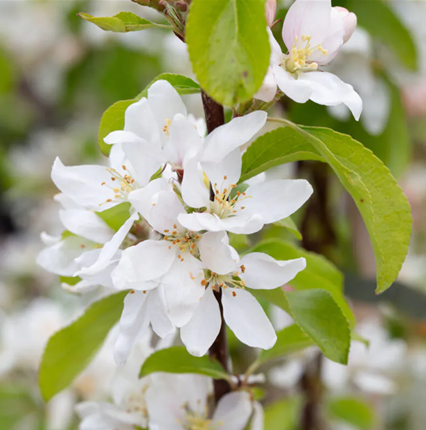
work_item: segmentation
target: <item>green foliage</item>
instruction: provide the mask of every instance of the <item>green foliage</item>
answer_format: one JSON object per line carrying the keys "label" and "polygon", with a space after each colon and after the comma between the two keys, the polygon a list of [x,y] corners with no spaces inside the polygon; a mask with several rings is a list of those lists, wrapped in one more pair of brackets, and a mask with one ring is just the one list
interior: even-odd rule
{"label": "green foliage", "polygon": [[125,202],[111,208],[97,214],[105,223],[115,231],[118,231],[121,226],[128,220],[130,216],[130,212],[131,204],[127,202]]}
{"label": "green foliage", "polygon": [[312,340],[303,332],[299,326],[295,325],[291,325],[278,332],[277,333],[277,343],[269,350],[262,350],[258,359],[261,363],[302,350],[313,345]]}
{"label": "green foliage", "polygon": [[98,301],[91,305],[81,317],[68,326],[55,333],[50,339],[44,352],[39,373],[39,384],[43,398],[47,401],[70,384],[74,379],[90,362],[103,343],[110,330],[119,320],[123,307],[123,301],[127,292],[123,291],[109,296]]}
{"label": "green foliage", "polygon": [[264,411],[265,415],[264,430],[294,430],[298,425],[302,402],[300,397],[292,396],[291,398],[287,398],[266,406]]}
{"label": "green foliage", "polygon": [[360,429],[361,430],[367,430],[372,428],[375,426],[376,418],[374,408],[364,399],[353,397],[335,397],[328,400],[327,408],[330,418],[343,421]]}
{"label": "green foliage", "polygon": [[308,334],[320,348],[326,357],[341,364],[347,364],[351,336],[348,322],[340,309],[329,292],[317,289],[309,289],[311,290],[287,292],[286,295],[293,318],[304,332]]}
{"label": "green foliage", "polygon": [[280,227],[286,228],[287,229],[294,235],[296,239],[301,240],[302,240],[302,236],[298,228],[291,217],[288,217],[275,223],[274,224]]}
{"label": "green foliage", "polygon": [[284,120],[275,120],[288,126],[263,135],[254,142],[243,157],[243,172],[241,180],[245,180],[273,166],[291,161],[302,160],[318,160],[327,162],[332,168],[345,188],[350,193],[362,215],[370,236],[376,258],[377,272],[377,294],[385,291],[397,277],[406,255],[411,234],[412,222],[409,204],[405,196],[390,172],[372,152],[350,137],[325,128],[297,126]]}
{"label": "green foliage", "polygon": [[409,31],[388,5],[386,1],[378,0],[371,0],[367,1],[359,0],[350,0],[346,7],[357,15],[359,25],[367,30],[371,35],[392,48],[394,52],[404,64],[404,65],[412,70],[416,70],[418,65],[418,57],[414,41]]}
{"label": "green foliage", "polygon": [[355,326],[355,318],[343,294],[343,274],[329,261],[324,257],[315,253],[307,251],[288,242],[276,239],[262,241],[251,250],[253,252],[263,252],[278,260],[285,260],[294,259],[302,257],[306,259],[307,266],[303,271],[299,272],[295,278],[288,283],[297,290],[316,289],[322,289],[331,293],[334,299],[341,309],[345,316],[351,324],[351,326]]}
{"label": "green foliage", "polygon": [[79,277],[72,277],[60,276],[59,278],[61,283],[64,283],[70,285],[68,286],[73,286],[77,284],[81,281],[81,278]]}
{"label": "green foliage", "polygon": [[121,33],[135,31],[139,31],[154,28],[159,28],[172,29],[172,27],[168,25],[154,23],[129,12],[121,12],[112,17],[95,17],[86,13],[79,13],[79,16],[87,21],[96,25],[100,28],[106,31],[117,32]]}
{"label": "green foliage", "polygon": [[142,98],[147,96],[148,90],[152,84],[159,80],[165,80],[171,83],[180,95],[189,94],[193,94],[201,91],[198,84],[191,79],[184,76],[176,74],[165,73],[158,76],[148,84],[146,88],[136,97],[134,99],[119,101],[110,106],[104,113],[101,120],[98,133],[98,143],[102,153],[108,156],[111,149],[111,145],[107,145],[104,140],[107,135],[113,131],[124,129],[125,119],[125,112],[128,107]]}
{"label": "green foliage", "polygon": [[218,361],[212,360],[207,356],[201,357],[194,357],[188,353],[185,347],[171,347],[171,348],[160,350],[152,354],[143,364],[139,376],[143,377],[153,373],[160,372],[179,374],[196,374],[205,375],[217,379],[229,379],[229,375],[225,371]]}
{"label": "green foliage", "polygon": [[186,40],[193,69],[202,88],[213,98],[220,103],[229,106],[249,100],[260,87],[269,65],[270,55],[270,47],[266,27],[264,8],[264,2],[259,0],[218,0],[214,1],[192,0],[186,31]]}

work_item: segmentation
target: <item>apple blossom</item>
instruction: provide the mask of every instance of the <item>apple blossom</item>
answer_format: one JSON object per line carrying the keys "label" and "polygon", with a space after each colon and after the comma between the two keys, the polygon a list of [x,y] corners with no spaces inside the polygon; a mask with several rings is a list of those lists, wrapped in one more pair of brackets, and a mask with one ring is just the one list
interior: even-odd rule
{"label": "apple blossom", "polygon": [[276,13],[277,5],[277,0],[267,0],[265,5],[266,9],[266,20],[269,27],[273,27],[272,26],[274,22]]}
{"label": "apple blossom", "polygon": [[288,54],[283,54],[279,45],[268,28],[272,52],[269,70],[261,88],[255,97],[266,102],[272,101],[276,95],[277,87],[286,95],[298,103],[304,103],[311,99],[316,103],[328,106],[335,106],[343,103],[351,110],[355,118],[359,119],[362,109],[362,101],[351,85],[344,83],[336,76],[330,73],[318,70],[320,66],[324,66],[330,63],[338,53],[343,44],[351,37],[356,25],[356,16],[341,8],[331,8],[331,0],[296,0],[289,10],[285,19],[282,32],[284,42],[288,50]]}

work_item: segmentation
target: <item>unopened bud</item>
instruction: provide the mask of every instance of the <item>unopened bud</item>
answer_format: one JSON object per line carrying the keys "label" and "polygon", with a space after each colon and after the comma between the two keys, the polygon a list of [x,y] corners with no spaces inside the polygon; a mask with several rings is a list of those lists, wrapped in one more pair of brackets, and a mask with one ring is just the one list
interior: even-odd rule
{"label": "unopened bud", "polygon": [[277,0],[267,0],[266,3],[266,17],[267,23],[269,27],[273,27],[272,26],[275,20],[276,11],[277,7]]}
{"label": "unopened bud", "polygon": [[339,13],[339,18],[342,19],[344,26],[344,43],[345,43],[350,39],[354,32],[357,26],[357,16],[353,13],[350,12],[346,9],[342,7],[334,7],[334,9]]}
{"label": "unopened bud", "polygon": [[187,12],[188,8],[188,4],[184,1],[182,0],[175,3],[175,7],[178,11],[183,12]]}

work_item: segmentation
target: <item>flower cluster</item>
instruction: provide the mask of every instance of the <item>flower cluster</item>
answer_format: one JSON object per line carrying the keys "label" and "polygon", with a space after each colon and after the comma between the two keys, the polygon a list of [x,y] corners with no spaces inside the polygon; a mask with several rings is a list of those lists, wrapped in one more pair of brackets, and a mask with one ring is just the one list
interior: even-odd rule
{"label": "flower cluster", "polygon": [[[53,165],[52,178],[61,193],[57,198],[63,207],[59,214],[66,231],[61,238],[44,237],[50,245],[39,255],[39,264],[48,270],[63,276],[81,277],[81,281],[72,288],[79,292],[89,291],[99,285],[129,292],[125,300],[115,352],[117,363],[125,362],[136,339],[149,325],[161,339],[181,327],[181,338],[190,353],[197,356],[204,355],[217,337],[221,324],[221,313],[216,296],[221,295],[224,319],[238,339],[250,346],[268,349],[274,345],[277,336],[262,307],[247,289],[274,289],[286,283],[306,266],[303,258],[287,261],[278,261],[263,253],[252,253],[241,257],[229,243],[228,233],[249,234],[260,231],[264,225],[286,218],[302,206],[312,193],[312,187],[304,180],[270,180],[246,187],[238,185],[242,163],[241,146],[247,143],[266,123],[266,113],[259,111],[232,120],[204,138],[175,89],[167,81],[158,81],[148,90],[148,96],[130,106],[126,111],[124,130],[112,132],[104,139],[111,147],[108,166],[64,166],[58,158]],[[105,221],[101,215],[124,203],[130,207],[128,218],[115,232]]]}

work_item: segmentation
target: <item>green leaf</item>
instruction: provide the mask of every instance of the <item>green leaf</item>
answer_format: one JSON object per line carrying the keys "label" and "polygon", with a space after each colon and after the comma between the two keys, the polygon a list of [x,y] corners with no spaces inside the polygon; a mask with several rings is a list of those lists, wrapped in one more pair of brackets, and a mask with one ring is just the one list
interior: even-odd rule
{"label": "green leaf", "polygon": [[267,301],[282,309],[286,312],[291,315],[291,311],[285,294],[283,289],[279,287],[275,289],[269,290],[250,290],[250,293],[260,301]]}
{"label": "green leaf", "polygon": [[70,286],[74,286],[79,283],[82,279],[79,277],[72,277],[60,276],[59,278],[61,283],[64,283],[69,285]]}
{"label": "green leaf", "polygon": [[297,290],[316,289],[322,289],[331,293],[334,299],[352,326],[354,326],[356,321],[352,311],[343,294],[343,274],[329,261],[324,257],[318,254],[304,250],[291,243],[276,239],[272,239],[261,242],[251,249],[251,252],[262,252],[267,254],[278,260],[285,260],[296,259],[302,257],[306,259],[307,266],[303,271],[299,272],[295,278],[288,283]]}
{"label": "green leaf", "polygon": [[117,130],[123,130],[125,123],[125,110],[131,105],[144,97],[147,97],[148,91],[152,84],[159,80],[166,80],[175,88],[180,95],[192,94],[200,92],[200,87],[195,81],[182,75],[167,73],[159,75],[140,93],[133,99],[120,101],[116,102],[105,111],[101,120],[98,133],[98,143],[102,153],[108,156],[112,147],[104,142],[105,137],[110,133]]}
{"label": "green leaf", "polygon": [[298,425],[302,402],[300,397],[292,396],[269,405],[265,407],[264,411],[265,415],[264,428],[266,430],[294,430]]}
{"label": "green leaf", "polygon": [[274,224],[280,227],[286,228],[286,229],[290,230],[293,235],[299,240],[302,240],[302,236],[298,228],[294,222],[291,217],[288,217],[275,223]]}
{"label": "green leaf", "polygon": [[327,407],[330,418],[346,422],[351,425],[353,425],[362,430],[367,430],[375,427],[376,418],[374,409],[370,403],[363,399],[354,397],[333,397],[328,402]]}
{"label": "green leaf", "polygon": [[44,352],[39,372],[39,385],[44,399],[48,401],[56,394],[67,387],[85,368],[93,358],[103,343],[110,330],[118,321],[122,312],[124,298],[128,292],[124,291],[109,296],[98,301],[91,305],[81,317],[68,326],[55,333],[50,339]]}
{"label": "green leaf", "polygon": [[285,328],[277,333],[277,343],[269,350],[262,350],[258,359],[261,363],[302,350],[314,344],[312,340],[296,325],[292,325]]}
{"label": "green leaf", "polygon": [[259,0],[217,0],[213,1],[193,0],[191,6],[186,31],[186,39],[194,72],[202,88],[213,98],[218,102],[227,106],[232,106],[236,103],[246,101],[252,98],[261,85],[269,65],[270,55],[270,48],[264,10],[264,2]]}
{"label": "green leaf", "polygon": [[105,137],[110,133],[117,130],[123,130],[125,123],[125,112],[128,107],[137,101],[135,98],[130,100],[118,101],[108,108],[104,113],[101,120],[98,133],[98,143],[102,153],[108,156],[111,149],[111,145],[106,144],[104,141]]}
{"label": "green leaf", "polygon": [[336,362],[343,364],[347,364],[351,338],[350,328],[347,320],[329,292],[322,290],[311,289],[311,290],[288,292],[286,294],[292,317],[299,326],[319,347],[326,357]]}
{"label": "green leaf", "polygon": [[218,361],[212,360],[207,356],[201,357],[195,357],[189,354],[185,347],[178,346],[160,350],[152,354],[143,364],[139,375],[141,378],[153,373],[160,372],[179,374],[196,374],[205,375],[217,379],[229,379],[229,375],[225,371]]}
{"label": "green leaf", "polygon": [[135,31],[139,31],[152,28],[157,28],[172,29],[172,27],[168,25],[154,23],[129,12],[121,12],[112,17],[95,17],[86,13],[79,13],[78,15],[85,20],[94,24],[106,31],[117,32],[121,33]]}
{"label": "green leaf", "polygon": [[97,214],[101,219],[105,221],[105,223],[115,231],[118,231],[121,226],[129,219],[130,215],[130,210],[131,204],[127,202],[124,202],[102,212],[98,212]]}
{"label": "green leaf", "polygon": [[357,0],[351,0],[348,5],[348,9],[357,15],[359,25],[367,30],[371,35],[390,47],[404,64],[404,65],[412,70],[416,70],[418,66],[418,56],[415,44],[409,31],[392,10],[390,6],[385,1],[379,0],[371,0],[367,1]]}
{"label": "green leaf", "polygon": [[288,126],[260,136],[249,148],[243,158],[243,170],[242,181],[247,179],[275,165],[285,162],[300,160],[323,160],[331,166],[343,185],[353,198],[363,218],[369,233],[376,259],[377,271],[377,294],[385,291],[396,279],[406,255],[411,234],[412,224],[410,209],[407,199],[389,171],[373,153],[351,137],[326,128],[297,126],[285,120],[271,120]]}

